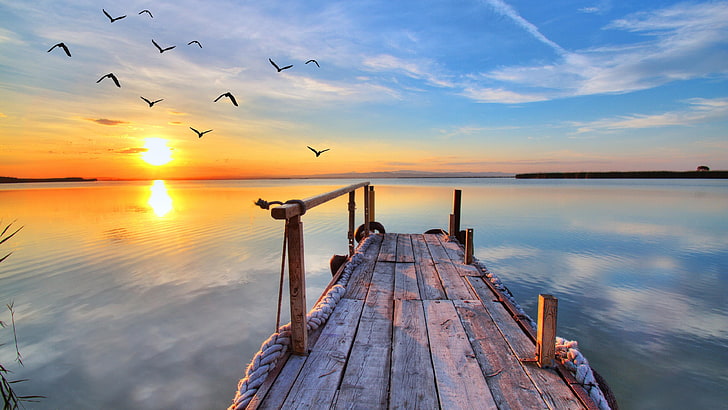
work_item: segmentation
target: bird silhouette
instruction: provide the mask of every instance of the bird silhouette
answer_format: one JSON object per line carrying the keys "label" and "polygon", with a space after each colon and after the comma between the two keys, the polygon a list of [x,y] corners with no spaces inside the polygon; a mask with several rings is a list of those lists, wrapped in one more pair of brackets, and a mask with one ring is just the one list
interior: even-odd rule
{"label": "bird silhouette", "polygon": [[313,59],[308,60],[305,64],[308,64],[312,62],[316,64],[316,66],[320,68],[320,67],[319,63],[315,60]]}
{"label": "bird silhouette", "polygon": [[158,50],[159,50],[160,54],[164,52],[172,49],[176,47],[177,46],[171,46],[163,49],[156,43],[154,39],[152,39],[152,42]]}
{"label": "bird silhouette", "polygon": [[59,47],[63,49],[68,56],[69,57],[71,57],[71,54],[67,46],[62,42],[60,42],[51,47],[48,51],[48,52],[52,51],[55,47]]}
{"label": "bird silhouette", "polygon": [[104,9],[102,9],[103,13],[108,17],[111,23],[112,23],[118,20],[122,19],[126,17],[126,15],[124,15],[117,17],[113,17]]}
{"label": "bird silhouette", "polygon": [[163,99],[159,99],[154,101],[150,101],[150,100],[142,96],[139,97],[144,100],[144,101],[148,103],[150,108],[155,104],[161,101],[163,101]]}
{"label": "bird silhouette", "polygon": [[190,41],[187,45],[193,45],[191,44],[196,43],[201,49],[202,47],[202,46],[200,42],[196,40],[192,40],[194,41]]}
{"label": "bird silhouette", "polygon": [[188,127],[192,130],[198,135],[198,138],[200,138],[205,134],[212,131],[212,129],[201,132],[195,129],[196,128]]}
{"label": "bird silhouette", "polygon": [[326,149],[318,151],[315,149],[309,146],[306,147],[308,148],[315,153],[316,157],[319,157],[322,153],[327,151],[331,149]]}
{"label": "bird silhouette", "polygon": [[269,57],[269,61],[277,70],[277,72],[281,72],[282,71],[290,68],[294,66],[293,65],[289,65],[281,68],[271,59]]}
{"label": "bird silhouette", "polygon": [[120,82],[118,80],[116,76],[112,73],[108,73],[100,78],[96,83],[102,82],[101,81],[105,78],[111,78],[117,87],[121,88]]}
{"label": "bird silhouette", "polygon": [[217,102],[220,98],[224,97],[228,97],[234,106],[238,106],[238,104],[235,98],[230,92],[226,92],[217,97],[214,101],[215,102]]}
{"label": "bird silhouette", "polygon": [[151,12],[149,10],[145,9],[141,11],[137,14],[141,15],[142,13],[146,13],[151,17],[149,18],[153,18],[153,16]]}

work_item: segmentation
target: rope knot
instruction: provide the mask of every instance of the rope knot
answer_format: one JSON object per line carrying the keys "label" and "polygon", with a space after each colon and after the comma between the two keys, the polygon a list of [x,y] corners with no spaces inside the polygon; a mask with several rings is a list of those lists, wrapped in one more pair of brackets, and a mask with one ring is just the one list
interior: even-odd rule
{"label": "rope knot", "polygon": [[254,202],[255,205],[260,207],[261,209],[268,210],[271,205],[279,204],[277,205],[294,204],[299,204],[301,211],[300,215],[304,215],[306,212],[306,205],[304,201],[296,199],[289,200],[285,202],[277,201],[267,201],[260,198]]}

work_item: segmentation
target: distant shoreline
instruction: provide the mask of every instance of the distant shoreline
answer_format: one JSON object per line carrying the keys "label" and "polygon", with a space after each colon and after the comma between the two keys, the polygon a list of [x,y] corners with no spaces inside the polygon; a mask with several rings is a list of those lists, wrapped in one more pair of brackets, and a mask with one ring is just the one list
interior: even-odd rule
{"label": "distant shoreline", "polygon": [[636,171],[618,172],[562,172],[532,173],[516,174],[515,179],[728,179],[728,171]]}
{"label": "distant shoreline", "polygon": [[97,178],[90,178],[90,179],[78,177],[52,178],[26,178],[4,177],[0,177],[0,183],[30,183],[53,182],[88,182],[97,181]]}

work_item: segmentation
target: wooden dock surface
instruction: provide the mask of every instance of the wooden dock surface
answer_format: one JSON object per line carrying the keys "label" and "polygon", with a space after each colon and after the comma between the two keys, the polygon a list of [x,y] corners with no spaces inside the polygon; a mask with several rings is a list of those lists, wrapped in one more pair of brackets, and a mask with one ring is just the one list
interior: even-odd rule
{"label": "wooden dock surface", "polygon": [[585,407],[576,394],[555,370],[541,368],[529,360],[535,356],[535,345],[487,285],[480,270],[473,266],[463,264],[463,250],[457,242],[450,242],[444,235],[396,234],[375,234],[365,252],[365,259],[353,272],[348,282],[346,295],[341,299],[325,326],[310,335],[308,356],[292,355],[268,377],[247,408],[252,409],[304,408],[359,409],[539,409],[572,409]]}

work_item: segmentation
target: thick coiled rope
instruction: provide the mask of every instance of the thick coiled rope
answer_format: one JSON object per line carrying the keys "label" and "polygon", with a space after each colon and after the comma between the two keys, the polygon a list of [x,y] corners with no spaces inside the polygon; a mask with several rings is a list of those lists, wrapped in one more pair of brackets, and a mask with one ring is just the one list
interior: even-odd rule
{"label": "thick coiled rope", "polygon": [[[245,372],[245,376],[239,381],[236,393],[232,404],[227,410],[240,410],[245,409],[267,377],[269,372],[275,368],[279,359],[284,356],[290,345],[291,325],[289,323],[282,326],[265,341],[248,366]],[[307,315],[307,327],[309,331],[317,329],[324,324],[341,298],[346,292],[346,285],[353,271],[364,259],[363,255],[370,242],[371,236],[359,243],[357,251],[347,264],[342,274],[336,284],[330,288]]]}
{"label": "thick coiled rope", "polygon": [[[556,359],[574,374],[574,376],[579,383],[588,393],[590,397],[599,408],[601,410],[609,410],[611,409],[603,392],[596,381],[593,371],[589,365],[587,360],[578,350],[578,345],[576,341],[568,341],[557,336],[556,341]],[[505,295],[522,316],[529,322],[533,329],[537,328],[536,322],[527,315],[517,302],[509,290],[502,283],[498,277],[493,274],[478,260],[474,257],[473,265],[480,269],[483,273],[494,286]]]}

